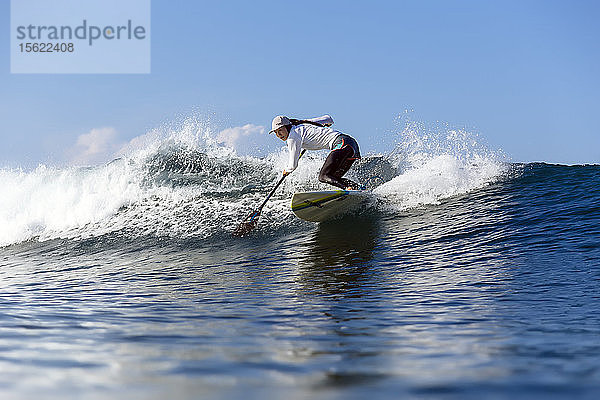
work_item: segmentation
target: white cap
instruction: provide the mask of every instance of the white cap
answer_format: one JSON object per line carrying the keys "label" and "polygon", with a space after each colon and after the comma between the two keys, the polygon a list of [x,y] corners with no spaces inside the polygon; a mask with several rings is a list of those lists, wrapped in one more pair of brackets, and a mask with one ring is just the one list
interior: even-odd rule
{"label": "white cap", "polygon": [[274,131],[283,126],[290,125],[291,125],[291,123],[289,119],[285,116],[277,116],[273,119],[272,124],[272,130],[268,132],[270,133]]}

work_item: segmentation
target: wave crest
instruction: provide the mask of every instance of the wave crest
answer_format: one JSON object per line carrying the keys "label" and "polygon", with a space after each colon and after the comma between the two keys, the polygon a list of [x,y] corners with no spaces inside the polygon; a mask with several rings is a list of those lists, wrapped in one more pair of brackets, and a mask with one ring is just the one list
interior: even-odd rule
{"label": "wave crest", "polygon": [[[29,240],[46,240],[58,238],[79,239],[119,233],[132,237],[150,236],[202,239],[231,230],[249,211],[258,206],[277,179],[286,162],[287,154],[284,147],[263,157],[239,156],[234,150],[216,142],[217,131],[206,121],[190,118],[176,128],[155,130],[133,140],[118,159],[101,166],[57,168],[41,166],[30,172],[0,169],[0,186],[7,188],[0,197],[0,245],[5,246]],[[493,181],[503,172],[503,164],[496,153],[491,152],[466,131],[428,128],[421,124],[409,122],[399,132],[395,149],[389,153],[369,156],[357,163],[348,176],[370,186],[381,208],[392,211],[424,204],[434,204],[447,197],[465,193]],[[311,152],[303,158],[297,170],[289,177],[264,209],[260,225],[272,230],[282,226],[297,226],[288,206],[289,196],[296,191],[332,189],[316,179],[327,152]]]}

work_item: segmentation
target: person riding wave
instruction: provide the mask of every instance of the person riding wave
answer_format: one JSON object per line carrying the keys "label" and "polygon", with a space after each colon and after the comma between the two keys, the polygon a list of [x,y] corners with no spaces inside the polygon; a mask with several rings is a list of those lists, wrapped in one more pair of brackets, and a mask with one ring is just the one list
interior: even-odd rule
{"label": "person riding wave", "polygon": [[333,118],[327,114],[321,117],[304,120],[291,119],[285,116],[276,116],[272,122],[272,129],[269,133],[274,132],[279,139],[286,142],[289,152],[289,159],[287,167],[283,172],[284,177],[296,169],[300,155],[302,149],[315,150],[328,149],[330,151],[319,173],[319,181],[347,190],[356,190],[360,188],[358,184],[343,177],[357,159],[361,158],[358,144],[355,139],[330,127],[333,123]]}

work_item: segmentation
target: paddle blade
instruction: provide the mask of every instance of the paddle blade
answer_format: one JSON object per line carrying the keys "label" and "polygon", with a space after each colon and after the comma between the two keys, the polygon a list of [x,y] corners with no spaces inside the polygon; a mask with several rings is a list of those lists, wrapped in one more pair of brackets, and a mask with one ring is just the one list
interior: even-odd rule
{"label": "paddle blade", "polygon": [[249,233],[256,227],[257,223],[257,219],[253,219],[253,220],[246,222],[244,222],[240,223],[232,233],[233,237],[242,237],[248,234]]}

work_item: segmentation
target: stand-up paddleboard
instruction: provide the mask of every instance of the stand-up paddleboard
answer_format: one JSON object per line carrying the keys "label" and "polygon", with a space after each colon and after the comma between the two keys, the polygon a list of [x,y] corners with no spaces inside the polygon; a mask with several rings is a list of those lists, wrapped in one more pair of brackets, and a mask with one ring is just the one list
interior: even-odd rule
{"label": "stand-up paddleboard", "polygon": [[358,190],[337,190],[335,191],[323,191],[303,192],[295,193],[292,198],[291,207],[294,214],[298,217],[304,220],[314,222],[322,222],[337,217],[355,209],[363,203],[368,197],[369,192]]}

